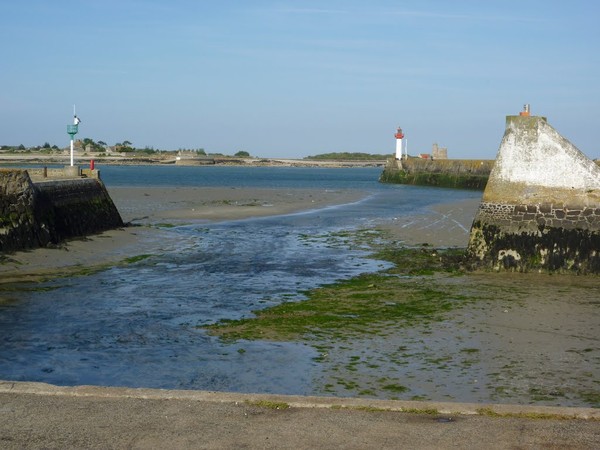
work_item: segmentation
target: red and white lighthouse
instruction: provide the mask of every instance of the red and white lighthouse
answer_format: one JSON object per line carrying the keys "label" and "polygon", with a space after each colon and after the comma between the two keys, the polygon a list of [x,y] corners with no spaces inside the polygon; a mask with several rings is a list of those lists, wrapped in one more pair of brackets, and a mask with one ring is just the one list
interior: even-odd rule
{"label": "red and white lighthouse", "polygon": [[402,159],[403,143],[404,134],[403,134],[402,130],[399,126],[395,135],[396,141],[396,150],[395,155],[396,159]]}

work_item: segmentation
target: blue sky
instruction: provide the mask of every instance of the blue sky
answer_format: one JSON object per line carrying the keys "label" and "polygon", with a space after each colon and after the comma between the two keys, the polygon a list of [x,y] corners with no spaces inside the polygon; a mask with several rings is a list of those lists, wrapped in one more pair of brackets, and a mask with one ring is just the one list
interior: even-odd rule
{"label": "blue sky", "polygon": [[532,114],[546,116],[552,125],[590,157],[600,157],[596,128],[600,114],[600,1],[512,0],[337,1],[245,0],[195,1],[177,0],[132,0],[24,1],[0,0],[0,145],[40,145],[46,142],[67,147],[66,124],[71,121],[73,104],[82,120],[79,136],[112,143],[128,140],[141,149],[146,146],[162,149],[197,148],[230,154],[243,150],[260,157],[300,157],[328,152],[394,153],[396,126],[403,127],[411,154],[429,151],[434,142],[447,147],[451,158],[493,158],[500,144],[506,115],[519,113],[524,103],[531,103]]}

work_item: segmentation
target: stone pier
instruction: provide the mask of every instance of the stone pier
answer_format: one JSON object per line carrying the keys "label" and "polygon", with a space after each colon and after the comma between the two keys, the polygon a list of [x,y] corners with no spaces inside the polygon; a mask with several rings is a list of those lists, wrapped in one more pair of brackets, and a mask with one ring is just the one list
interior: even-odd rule
{"label": "stone pier", "polygon": [[546,117],[522,115],[506,117],[506,129],[479,208],[472,225],[467,253],[469,259],[475,266],[497,270],[590,273],[600,273],[600,167],[591,160],[547,123]]}
{"label": "stone pier", "polygon": [[123,226],[123,222],[118,211],[99,177],[79,178],[66,178],[62,176],[55,178],[40,178],[38,182],[33,182],[27,170],[19,169],[0,169],[0,254],[56,244],[66,239],[93,234]]}

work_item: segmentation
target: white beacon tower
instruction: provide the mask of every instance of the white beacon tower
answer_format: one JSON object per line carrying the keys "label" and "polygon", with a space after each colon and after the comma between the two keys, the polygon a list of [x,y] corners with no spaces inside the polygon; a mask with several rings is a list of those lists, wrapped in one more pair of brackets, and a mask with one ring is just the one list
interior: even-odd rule
{"label": "white beacon tower", "polygon": [[395,155],[396,159],[402,159],[403,141],[404,135],[401,128],[399,126],[395,135],[396,141],[396,148]]}

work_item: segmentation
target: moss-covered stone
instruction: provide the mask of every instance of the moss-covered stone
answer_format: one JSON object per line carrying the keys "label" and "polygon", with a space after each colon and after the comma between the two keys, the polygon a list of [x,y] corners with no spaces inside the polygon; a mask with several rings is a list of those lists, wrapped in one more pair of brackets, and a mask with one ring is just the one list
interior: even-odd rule
{"label": "moss-covered stone", "polygon": [[38,183],[33,183],[26,170],[14,169],[2,169],[0,173],[0,224],[2,230],[0,237],[0,251],[6,252],[55,244],[65,239],[99,232],[123,226],[122,220],[103,183],[97,179],[76,179]]}
{"label": "moss-covered stone", "polygon": [[479,160],[438,160],[434,161],[428,160],[410,159],[401,161],[389,160],[380,177],[379,181],[385,183],[403,184],[440,187],[465,189],[484,190],[488,180],[492,162]]}
{"label": "moss-covered stone", "polygon": [[588,230],[539,226],[537,232],[524,231],[518,232],[506,232],[499,226],[475,221],[472,227],[470,243],[467,252],[467,259],[472,261],[472,267],[523,272],[573,272],[581,274],[600,274],[600,233]]}

